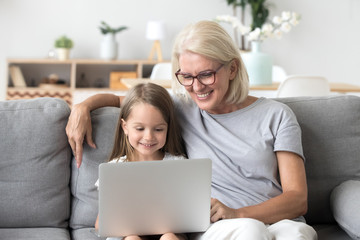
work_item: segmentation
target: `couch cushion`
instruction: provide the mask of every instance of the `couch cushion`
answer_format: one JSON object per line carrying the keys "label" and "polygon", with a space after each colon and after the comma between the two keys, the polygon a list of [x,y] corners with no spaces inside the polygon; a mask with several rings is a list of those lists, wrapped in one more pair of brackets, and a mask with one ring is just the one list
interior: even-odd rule
{"label": "couch cushion", "polygon": [[[99,237],[96,232],[94,228],[82,228],[80,229],[76,229],[71,231],[71,239],[74,240],[104,240],[108,238],[104,237]],[[121,239],[120,237],[119,240]]]}
{"label": "couch cushion", "polygon": [[68,230],[64,228],[6,228],[4,229],[0,229],[0,239],[13,240],[27,240],[31,239],[36,240],[71,240],[70,235]]}
{"label": "couch cushion", "polygon": [[110,107],[95,110],[91,113],[93,132],[93,139],[97,147],[96,149],[93,149],[86,144],[84,144],[83,160],[79,170],[76,166],[75,160],[72,161],[72,174],[71,189],[73,197],[72,200],[72,210],[70,222],[70,228],[77,229],[85,227],[93,227],[98,213],[98,192],[94,184],[98,178],[98,165],[103,162],[107,161],[113,147],[115,132],[120,111],[120,108]]}
{"label": "couch cushion", "polygon": [[335,222],[330,209],[330,194],[334,187],[347,180],[352,179],[360,179],[360,98],[355,96],[343,95],[335,95],[337,96],[319,97],[306,97],[278,99],[276,100],[286,103],[295,113],[302,130],[302,138],[304,154],[306,159],[306,170],[309,194],[308,198],[309,202],[308,212],[305,219],[310,223],[331,223]]}
{"label": "couch cushion", "polygon": [[313,227],[316,231],[318,236],[318,240],[352,240],[352,238],[335,223],[333,224],[329,224],[313,225]]}
{"label": "couch cushion", "polygon": [[65,101],[59,99],[45,98],[40,98],[32,100],[16,100],[0,102],[0,175],[0,227],[4,228],[11,227],[67,227],[70,213],[70,191],[69,186],[71,153],[68,143],[65,128],[70,111]]}
{"label": "couch cushion", "polygon": [[360,181],[348,180],[338,186],[332,191],[331,198],[331,207],[333,211],[334,216],[338,224],[354,239],[360,239]]}

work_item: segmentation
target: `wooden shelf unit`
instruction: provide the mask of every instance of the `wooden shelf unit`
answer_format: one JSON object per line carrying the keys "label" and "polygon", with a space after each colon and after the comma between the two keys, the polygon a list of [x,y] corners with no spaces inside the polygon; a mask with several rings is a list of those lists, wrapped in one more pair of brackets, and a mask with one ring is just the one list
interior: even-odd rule
{"label": "wooden shelf unit", "polygon": [[[89,90],[93,92],[116,91],[110,88],[109,82],[111,72],[134,72],[138,78],[145,78],[150,76],[153,66],[160,62],[155,60],[109,60],[87,59],[71,59],[67,60],[47,59],[7,59],[8,78],[7,99],[12,99],[31,98],[47,96],[56,96],[60,97],[66,95],[66,100],[71,106],[73,95],[78,91],[85,91]],[[18,66],[23,74],[27,87],[21,88],[14,86],[9,69],[12,66]],[[65,84],[65,88],[55,84],[54,83],[53,88],[49,87],[43,88],[38,86],[51,74],[56,74]]]}

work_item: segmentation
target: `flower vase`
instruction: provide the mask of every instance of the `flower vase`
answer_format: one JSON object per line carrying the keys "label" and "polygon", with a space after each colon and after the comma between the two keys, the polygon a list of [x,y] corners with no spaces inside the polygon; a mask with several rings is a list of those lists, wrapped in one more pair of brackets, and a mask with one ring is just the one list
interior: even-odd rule
{"label": "flower vase", "polygon": [[103,59],[108,60],[112,60],[117,59],[118,45],[115,39],[115,35],[111,33],[107,33],[109,34],[105,34],[103,39],[101,43],[100,56]]}
{"label": "flower vase", "polygon": [[261,43],[258,41],[251,41],[251,51],[247,53],[242,54],[242,58],[246,67],[249,77],[250,85],[272,85],[272,57],[265,53],[261,52]]}

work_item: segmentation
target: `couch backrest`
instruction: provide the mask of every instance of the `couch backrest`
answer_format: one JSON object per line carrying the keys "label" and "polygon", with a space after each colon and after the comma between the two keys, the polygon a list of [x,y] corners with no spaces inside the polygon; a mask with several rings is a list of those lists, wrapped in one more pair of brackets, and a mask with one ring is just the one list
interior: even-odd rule
{"label": "couch backrest", "polygon": [[302,129],[302,138],[304,154],[306,159],[306,169],[309,197],[308,195],[309,204],[308,212],[305,218],[310,223],[330,223],[334,221],[330,208],[330,195],[332,190],[338,185],[346,180],[353,179],[360,179],[360,98],[355,96],[339,95],[325,97],[307,97],[275,99],[286,104],[293,110]]}
{"label": "couch backrest", "polygon": [[83,160],[80,168],[77,168],[74,158],[72,161],[72,178],[71,182],[72,202],[72,209],[70,221],[70,227],[73,229],[77,229],[85,227],[93,227],[98,213],[98,192],[94,184],[98,178],[98,165],[101,163],[106,162],[112,150],[117,123],[119,117],[120,109],[112,107],[104,107],[91,112],[91,117],[93,133],[93,139],[97,147],[95,150],[85,143],[84,146]]}
{"label": "couch backrest", "polygon": [[70,111],[65,101],[58,99],[40,98],[32,100],[17,100],[0,102],[0,228],[51,227],[67,227],[70,214],[70,191],[69,186],[71,153],[65,132],[65,128]]}
{"label": "couch backrest", "polygon": [[[330,223],[334,222],[330,207],[330,194],[334,187],[349,179],[360,179],[360,98],[353,96],[342,96],[318,97],[279,98],[275,100],[286,103],[295,113],[302,129],[303,148],[306,159],[306,167],[309,195],[309,209],[305,219],[310,223]],[[98,193],[94,185],[98,177],[98,165],[107,160],[111,150],[119,114],[119,108],[103,108],[92,112],[93,137],[98,149],[92,149],[85,143],[84,148],[83,164],[78,170],[73,159],[72,164],[72,177],[71,188],[73,197],[72,202],[72,212],[70,226],[74,229],[93,226],[98,212],[97,198]]]}
{"label": "couch backrest", "polygon": [[[13,227],[66,227],[70,218],[70,227],[74,229],[93,226],[98,212],[97,198],[98,194],[94,184],[98,177],[98,165],[107,160],[111,150],[119,114],[119,108],[103,108],[92,112],[93,136],[98,149],[92,149],[85,143],[83,161],[80,169],[76,168],[75,161],[71,159],[71,153],[65,132],[65,128],[70,111],[69,107],[63,100],[47,98],[40,98],[32,100],[21,100],[0,102],[0,224],[0,228]],[[349,179],[360,179],[360,98],[353,96],[332,96],[326,97],[286,98],[276,100],[287,104],[295,113],[302,129],[302,133],[309,193],[309,209],[306,218],[309,223],[330,223],[334,221],[330,208],[330,194],[334,187]],[[70,172],[72,200],[70,217],[70,192],[69,188]]]}

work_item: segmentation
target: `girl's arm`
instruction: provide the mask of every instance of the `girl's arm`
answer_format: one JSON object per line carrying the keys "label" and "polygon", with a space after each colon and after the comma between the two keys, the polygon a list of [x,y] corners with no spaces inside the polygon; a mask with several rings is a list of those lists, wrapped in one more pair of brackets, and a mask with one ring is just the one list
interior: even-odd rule
{"label": "girl's arm", "polygon": [[78,167],[80,167],[82,159],[83,145],[84,137],[89,146],[96,148],[96,146],[92,139],[92,130],[90,112],[95,109],[103,107],[108,106],[120,107],[120,102],[124,97],[111,94],[97,94],[74,106],[73,107],[70,115],[68,121],[66,128],[66,133],[68,137],[68,140],[74,154]]}
{"label": "girl's arm", "polygon": [[303,160],[297,154],[289,152],[277,152],[278,163],[281,183],[283,191],[283,193],[278,196],[259,204],[238,209],[232,209],[227,207],[216,199],[212,199],[211,206],[212,204],[211,213],[211,221],[214,222],[221,219],[232,218],[253,218],[268,224],[274,223],[284,219],[292,219],[304,215],[307,211],[307,187],[305,169]]}

